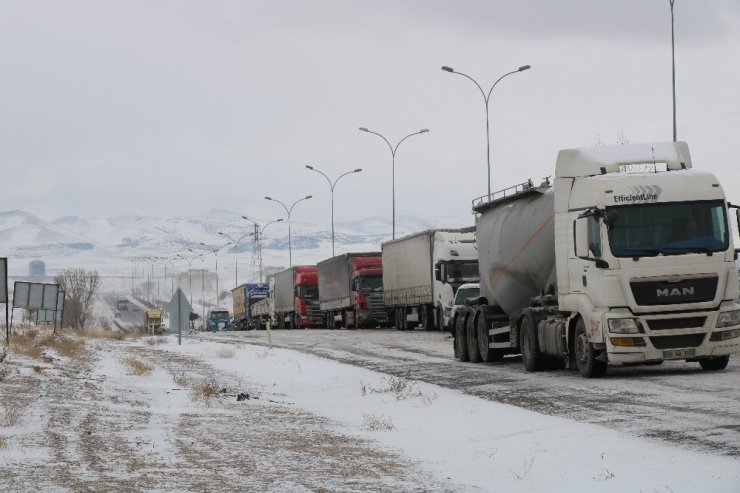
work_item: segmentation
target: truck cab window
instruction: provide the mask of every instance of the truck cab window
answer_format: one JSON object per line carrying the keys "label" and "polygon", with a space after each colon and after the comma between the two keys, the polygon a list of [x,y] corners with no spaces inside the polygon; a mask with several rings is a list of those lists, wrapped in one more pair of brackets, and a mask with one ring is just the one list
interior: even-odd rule
{"label": "truck cab window", "polygon": [[599,220],[596,216],[591,216],[588,220],[588,228],[589,246],[589,250],[593,253],[594,257],[600,258],[602,254],[601,238],[600,231],[600,225]]}

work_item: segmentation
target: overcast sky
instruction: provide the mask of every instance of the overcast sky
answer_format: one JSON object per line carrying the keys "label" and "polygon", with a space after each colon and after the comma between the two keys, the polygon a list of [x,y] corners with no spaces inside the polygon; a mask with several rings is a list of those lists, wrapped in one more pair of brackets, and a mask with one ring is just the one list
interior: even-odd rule
{"label": "overcast sky", "polygon": [[[477,79],[487,89],[502,74],[528,63],[533,69],[507,77],[493,90],[491,109],[493,189],[553,174],[558,149],[616,142],[620,132],[632,143],[672,139],[671,114],[670,15],[669,0],[397,1],[61,1],[0,0],[0,163],[1,177],[0,210],[21,209],[51,219],[67,215],[95,217],[129,214],[172,216],[222,208],[268,220],[281,215],[278,205],[262,199],[267,194],[289,203],[310,193],[316,198],[295,208],[294,220],[329,221],[329,186],[321,176],[304,168],[309,163],[333,177],[359,166],[364,172],[342,178],[336,189],[336,217],[340,222],[375,215],[391,217],[391,154],[384,141],[357,128],[364,125],[395,142],[417,129],[430,128],[430,133],[409,138],[399,148],[396,161],[397,214],[433,218],[443,216],[470,222],[470,200],[486,193],[485,116],[482,96],[468,79],[439,70],[446,64]],[[718,174],[731,201],[740,203],[740,157],[734,146],[740,139],[740,2],[733,0],[675,0],[678,138],[689,142],[695,167]]]}

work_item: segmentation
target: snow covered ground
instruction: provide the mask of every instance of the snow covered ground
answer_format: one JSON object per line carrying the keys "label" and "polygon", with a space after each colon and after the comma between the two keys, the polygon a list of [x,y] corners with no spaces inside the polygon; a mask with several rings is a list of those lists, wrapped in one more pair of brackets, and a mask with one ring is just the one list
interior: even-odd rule
{"label": "snow covered ground", "polygon": [[[224,491],[603,491],[687,492],[704,491],[733,492],[740,490],[740,459],[639,438],[600,426],[538,413],[401,376],[395,376],[296,351],[241,343],[225,344],[186,335],[180,347],[175,336],[125,341],[92,339],[87,342],[89,357],[77,360],[60,355],[50,346],[40,359],[12,353],[3,365],[6,375],[0,383],[0,400],[6,421],[0,422],[0,480],[14,491],[90,490],[105,484],[119,491],[159,490],[198,491],[205,489]],[[130,356],[151,366],[148,375],[135,375],[126,362]],[[22,416],[8,422],[8,408],[23,408]],[[209,385],[220,390],[205,398],[197,390]]]}

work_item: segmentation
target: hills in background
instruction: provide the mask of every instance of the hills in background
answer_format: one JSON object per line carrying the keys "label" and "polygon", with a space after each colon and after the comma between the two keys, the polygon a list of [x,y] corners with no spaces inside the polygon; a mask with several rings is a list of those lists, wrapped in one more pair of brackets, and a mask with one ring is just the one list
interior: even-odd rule
{"label": "hills in background", "polygon": [[[172,258],[178,253],[193,258],[194,254],[187,251],[208,252],[200,243],[219,248],[230,241],[217,233],[223,232],[235,239],[243,238],[236,248],[232,245],[219,251],[219,274],[234,276],[234,260],[244,264],[239,281],[244,283],[257,267],[252,237],[246,235],[254,230],[253,225],[234,212],[225,210],[212,210],[193,216],[169,217],[135,216],[120,216],[105,218],[84,218],[77,216],[68,216],[48,221],[25,211],[15,210],[0,212],[0,255],[9,257],[9,274],[14,275],[26,275],[30,260],[40,259],[46,263],[48,273],[52,275],[67,267],[83,267],[111,275],[124,275],[132,269],[131,258],[146,256],[165,256]],[[381,243],[391,238],[391,218],[369,217],[358,220],[335,223],[335,254],[353,251],[379,251]],[[332,256],[331,224],[293,221],[291,227],[293,264],[307,263],[312,264]],[[271,224],[265,231],[263,238],[263,263],[267,266],[288,266],[289,262],[287,222]],[[446,218],[431,220],[409,216],[400,216],[396,222],[397,237],[431,228],[469,226],[474,222],[471,216],[466,224]],[[213,271],[215,257],[211,253],[202,264]],[[188,270],[185,262],[176,265],[177,270]],[[201,267],[201,260],[196,260],[192,267]]]}

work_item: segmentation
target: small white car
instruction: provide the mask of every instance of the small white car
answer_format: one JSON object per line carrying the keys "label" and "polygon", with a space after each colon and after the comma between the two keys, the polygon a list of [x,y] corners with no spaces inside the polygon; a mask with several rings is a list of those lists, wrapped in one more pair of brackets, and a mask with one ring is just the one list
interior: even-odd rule
{"label": "small white car", "polygon": [[458,310],[463,306],[466,299],[478,297],[480,294],[480,287],[479,283],[467,283],[462,285],[457,289],[448,321],[447,329],[454,332]]}

